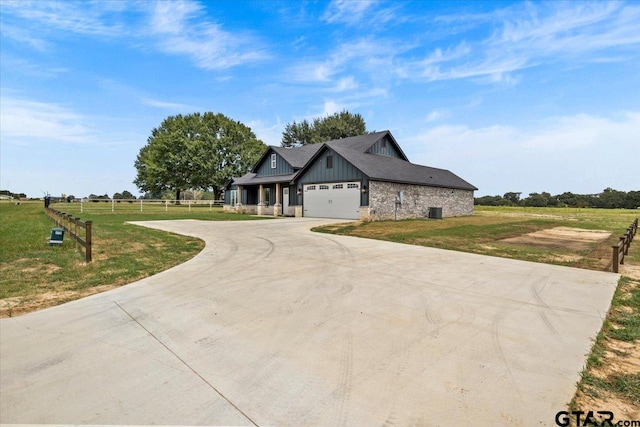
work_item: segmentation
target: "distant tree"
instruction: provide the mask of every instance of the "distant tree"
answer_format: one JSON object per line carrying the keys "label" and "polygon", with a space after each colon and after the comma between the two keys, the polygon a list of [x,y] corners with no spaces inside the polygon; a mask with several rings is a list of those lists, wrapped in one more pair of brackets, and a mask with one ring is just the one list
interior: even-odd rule
{"label": "distant tree", "polygon": [[256,137],[250,128],[221,114],[208,113],[171,116],[164,120],[158,128],[154,128],[145,146],[141,148],[136,160],[137,177],[133,182],[143,191],[158,194],[171,189],[175,195],[175,199],[179,201],[181,191],[189,189],[210,189],[219,197],[221,190],[231,176],[239,176],[249,171],[267,146]]}
{"label": "distant tree", "polygon": [[474,204],[476,205],[487,206],[498,206],[502,205],[505,200],[502,196],[497,195],[495,196],[485,196],[477,198],[474,199]]}
{"label": "distant tree", "polygon": [[625,193],[620,191],[615,190],[609,187],[599,194],[598,199],[597,206],[603,208],[622,208],[625,204]]}
{"label": "distant tree", "polygon": [[627,193],[624,199],[624,208],[631,209],[633,209],[640,208],[640,191],[631,191]]}
{"label": "distant tree", "polygon": [[536,193],[530,193],[528,197],[522,200],[522,204],[525,206],[535,207],[539,207],[556,206],[557,202],[549,193],[545,192],[540,194]]}
{"label": "distant tree", "polygon": [[367,133],[365,121],[360,114],[353,114],[344,109],[342,112],[327,116],[323,118],[315,118],[311,124],[306,119],[299,123],[295,122],[286,125],[283,134],[281,145],[284,147],[295,147],[324,142],[337,139],[353,136],[362,135]]}
{"label": "distant tree", "polygon": [[127,200],[132,199],[136,199],[136,197],[130,192],[126,190],[125,190],[121,193],[117,192],[113,194],[113,199],[117,199],[118,200],[123,199]]}
{"label": "distant tree", "polygon": [[510,202],[510,203],[514,205],[518,205],[520,202],[520,198],[521,192],[508,192],[504,194],[503,198]]}

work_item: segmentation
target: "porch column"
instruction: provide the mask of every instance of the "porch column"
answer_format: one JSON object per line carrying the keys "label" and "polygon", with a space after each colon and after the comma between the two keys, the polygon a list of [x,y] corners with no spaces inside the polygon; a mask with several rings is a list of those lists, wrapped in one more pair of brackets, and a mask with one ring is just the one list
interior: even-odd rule
{"label": "porch column", "polygon": [[281,187],[280,183],[276,183],[276,195],[274,207],[274,216],[280,216],[282,213],[282,208],[281,199],[280,195]]}
{"label": "porch column", "polygon": [[236,205],[236,207],[235,208],[237,213],[242,213],[242,186],[238,185],[237,186]]}
{"label": "porch column", "polygon": [[259,184],[258,198],[257,211],[257,215],[264,215],[264,211],[263,192],[263,184]]}

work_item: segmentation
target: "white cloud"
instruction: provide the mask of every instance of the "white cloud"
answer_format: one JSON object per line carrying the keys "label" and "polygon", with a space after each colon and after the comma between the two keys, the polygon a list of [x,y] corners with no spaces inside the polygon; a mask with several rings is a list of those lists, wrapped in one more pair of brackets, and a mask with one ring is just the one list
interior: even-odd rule
{"label": "white cloud", "polygon": [[164,109],[171,110],[176,110],[180,112],[189,111],[198,111],[199,109],[198,107],[180,103],[168,102],[154,99],[145,97],[142,97],[140,101],[143,105]]}
{"label": "white cloud", "polygon": [[[483,14],[480,18],[465,23],[465,31],[473,30],[480,31],[487,25],[491,35],[472,42],[464,42],[450,48],[438,47],[422,60],[408,61],[399,68],[401,76],[412,78],[423,77],[430,81],[487,77],[486,82],[513,85],[519,83],[519,77],[513,77],[510,73],[552,62],[571,61],[572,65],[602,60],[599,54],[605,54],[607,61],[628,61],[627,51],[632,54],[640,43],[640,7],[613,2],[575,3],[571,2],[517,4],[506,9],[494,11],[492,15]],[[464,22],[465,17],[436,17],[434,22],[447,25],[457,22]]]}
{"label": "white cloud", "polygon": [[324,102],[324,109],[322,114],[320,115],[323,117],[328,115],[332,115],[346,109],[346,107],[332,100],[328,100]]}
{"label": "white cloud", "polygon": [[264,60],[268,57],[258,39],[247,32],[227,32],[222,26],[207,19],[203,6],[196,1],[179,0],[175,1],[141,2],[117,1],[78,2],[62,1],[10,1],[2,3],[2,15],[20,18],[23,26],[18,30],[3,23],[3,35],[40,50],[51,47],[55,43],[43,35],[50,37],[51,30],[61,30],[60,37],[65,37],[68,33],[120,39],[138,48],[148,49],[151,45],[165,54],[183,55],[191,59],[197,67],[213,70],[225,69],[242,64]]}
{"label": "white cloud", "polygon": [[0,115],[2,124],[1,131],[3,143],[29,144],[35,140],[40,141],[72,143],[77,144],[92,142],[95,140],[94,133],[86,124],[86,118],[65,107],[56,104],[33,101],[15,98],[2,97],[1,102]]}
{"label": "white cloud", "polygon": [[330,23],[336,23],[355,24],[359,22],[367,11],[376,3],[374,1],[362,0],[358,1],[346,0],[333,0],[329,5],[322,17],[323,20]]}
{"label": "white cloud", "polygon": [[556,194],[568,191],[579,193],[598,192],[609,186],[621,190],[627,191],[640,189],[640,173],[637,168],[623,166],[629,164],[630,153],[637,152],[640,132],[640,111],[619,113],[616,117],[601,117],[583,114],[549,118],[525,127],[495,125],[477,128],[471,128],[465,125],[445,125],[433,127],[420,134],[404,138],[405,150],[413,162],[449,169],[480,188],[479,195],[503,194],[508,191],[521,191],[525,193],[546,191]]}
{"label": "white cloud", "polygon": [[284,126],[279,118],[277,118],[274,123],[269,124],[262,120],[252,120],[247,122],[247,126],[250,127],[258,139],[262,140],[265,144],[275,146],[280,146]]}
{"label": "white cloud", "polygon": [[245,63],[265,60],[269,56],[259,47],[260,42],[247,34],[229,32],[224,30],[221,25],[202,19],[204,15],[203,7],[197,3],[189,1],[166,1],[155,3],[152,10],[149,28],[150,33],[156,37],[158,46],[164,53],[183,55],[191,58],[198,67],[205,69],[225,69]]}
{"label": "white cloud", "polygon": [[106,24],[107,17],[113,12],[121,12],[121,2],[84,2],[80,3],[65,1],[2,1],[2,13],[15,15],[30,21],[34,21],[46,26],[74,33],[107,36],[121,35],[125,28],[120,23]]}
{"label": "white cloud", "polygon": [[341,92],[351,90],[358,88],[358,85],[355,80],[353,76],[350,76],[339,79],[333,90],[337,92]]}
{"label": "white cloud", "polygon": [[432,122],[442,120],[450,117],[450,112],[446,110],[434,110],[428,114],[427,118],[427,122]]}

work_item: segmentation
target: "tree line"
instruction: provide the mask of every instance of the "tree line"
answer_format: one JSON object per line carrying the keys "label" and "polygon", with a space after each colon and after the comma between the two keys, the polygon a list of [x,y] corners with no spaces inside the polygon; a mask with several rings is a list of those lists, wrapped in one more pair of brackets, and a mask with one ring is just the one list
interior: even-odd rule
{"label": "tree line", "polygon": [[535,193],[530,193],[528,197],[521,199],[521,192],[508,192],[501,196],[486,196],[474,198],[474,205],[493,206],[513,206],[536,207],[569,207],[580,208],[635,209],[640,207],[640,191],[628,191],[630,192],[619,191],[612,188],[606,188],[602,193],[596,194],[576,194],[568,192],[552,196],[549,192]]}

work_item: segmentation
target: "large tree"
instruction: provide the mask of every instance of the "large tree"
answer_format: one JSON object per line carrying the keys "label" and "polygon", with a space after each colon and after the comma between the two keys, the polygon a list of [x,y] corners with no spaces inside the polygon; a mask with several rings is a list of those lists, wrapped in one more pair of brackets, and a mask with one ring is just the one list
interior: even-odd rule
{"label": "large tree", "polygon": [[136,160],[137,178],[133,181],[142,191],[156,193],[172,190],[179,201],[181,190],[192,189],[212,190],[217,198],[228,179],[246,173],[259,158],[266,147],[264,143],[257,138],[250,128],[221,114],[207,112],[203,114],[197,113],[184,116],[180,115],[167,117],[159,127],[153,129],[146,145],[141,148]]}
{"label": "large tree", "polygon": [[313,123],[309,123],[306,119],[299,123],[295,122],[286,125],[283,134],[281,145],[284,147],[296,147],[311,144],[319,143],[352,136],[362,135],[367,133],[365,121],[360,114],[353,114],[345,110],[341,112],[321,118],[317,118],[313,119]]}

